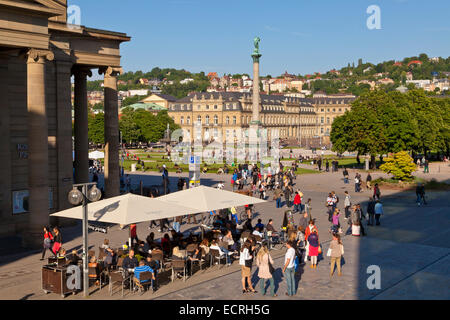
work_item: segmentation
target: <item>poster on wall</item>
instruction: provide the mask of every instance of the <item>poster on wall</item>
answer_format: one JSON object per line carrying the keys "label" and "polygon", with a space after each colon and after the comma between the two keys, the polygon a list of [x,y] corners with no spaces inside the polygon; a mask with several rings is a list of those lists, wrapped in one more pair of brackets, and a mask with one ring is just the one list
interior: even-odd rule
{"label": "poster on wall", "polygon": [[[13,191],[12,196],[13,210],[13,214],[18,214],[25,213],[29,211],[29,190],[21,190],[19,191]],[[49,187],[49,209],[53,209],[54,208],[53,203],[53,189]]]}
{"label": "poster on wall", "polygon": [[13,191],[12,196],[13,210],[13,214],[18,214],[28,212],[29,191],[27,190],[21,190],[19,191]]}

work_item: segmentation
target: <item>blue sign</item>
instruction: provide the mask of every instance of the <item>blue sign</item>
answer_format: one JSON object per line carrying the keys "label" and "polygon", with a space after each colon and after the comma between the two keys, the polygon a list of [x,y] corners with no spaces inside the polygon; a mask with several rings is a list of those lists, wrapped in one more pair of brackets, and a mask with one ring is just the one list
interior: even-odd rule
{"label": "blue sign", "polygon": [[439,73],[434,71],[430,74],[432,74],[432,76],[436,77],[440,74]]}

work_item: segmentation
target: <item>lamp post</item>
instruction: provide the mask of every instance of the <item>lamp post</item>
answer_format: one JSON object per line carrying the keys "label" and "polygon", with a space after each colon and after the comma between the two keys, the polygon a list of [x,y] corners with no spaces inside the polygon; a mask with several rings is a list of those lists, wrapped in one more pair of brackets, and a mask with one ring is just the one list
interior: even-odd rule
{"label": "lamp post", "polygon": [[[83,212],[82,226],[83,234],[83,251],[82,255],[83,261],[83,285],[84,297],[88,297],[89,293],[89,280],[88,257],[88,210],[87,206],[89,201],[93,202],[98,201],[101,197],[101,192],[96,186],[96,181],[91,183],[87,183],[77,184],[73,185],[73,190],[69,191],[68,198],[69,202],[74,205],[78,205],[82,202]],[[77,188],[82,186],[82,192]],[[89,191],[88,186],[93,186]]]}

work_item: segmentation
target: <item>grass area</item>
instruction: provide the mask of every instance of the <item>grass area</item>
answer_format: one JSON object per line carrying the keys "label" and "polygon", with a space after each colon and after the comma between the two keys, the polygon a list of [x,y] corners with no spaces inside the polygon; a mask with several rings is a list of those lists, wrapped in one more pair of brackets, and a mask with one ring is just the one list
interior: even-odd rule
{"label": "grass area", "polygon": [[416,186],[420,183],[424,184],[425,190],[440,191],[450,191],[450,184],[443,182],[438,182],[436,179],[428,180],[422,178],[414,177],[414,179],[407,181],[401,181],[390,178],[387,179],[381,178],[372,181],[372,186],[377,182],[379,186],[383,186],[389,188],[396,189],[411,190],[415,190]]}

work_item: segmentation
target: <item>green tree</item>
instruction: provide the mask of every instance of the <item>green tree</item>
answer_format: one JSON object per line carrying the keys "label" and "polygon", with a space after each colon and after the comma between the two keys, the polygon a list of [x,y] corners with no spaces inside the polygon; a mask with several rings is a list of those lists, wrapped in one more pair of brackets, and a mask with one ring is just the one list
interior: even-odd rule
{"label": "green tree", "polygon": [[99,113],[95,115],[90,114],[88,117],[88,137],[89,141],[98,144],[103,144],[104,142],[104,115],[103,113]]}
{"label": "green tree", "polygon": [[412,172],[416,171],[416,166],[413,160],[409,154],[405,150],[400,152],[396,153],[391,157],[385,158],[385,163],[380,166],[380,169],[385,172],[394,175],[394,179],[399,180],[405,181],[413,179]]}
{"label": "green tree", "polygon": [[122,132],[122,138],[124,142],[128,142],[128,143],[140,141],[141,136],[141,132],[139,128],[135,122],[132,114],[126,114],[123,113],[121,118],[119,122],[120,131]]}

